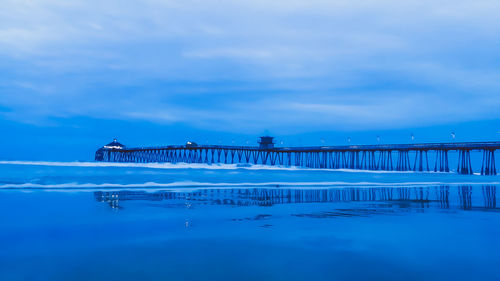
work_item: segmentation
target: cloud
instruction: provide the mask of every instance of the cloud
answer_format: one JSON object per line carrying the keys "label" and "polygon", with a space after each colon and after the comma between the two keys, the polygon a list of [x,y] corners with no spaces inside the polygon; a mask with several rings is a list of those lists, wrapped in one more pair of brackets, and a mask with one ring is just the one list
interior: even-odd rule
{"label": "cloud", "polygon": [[233,131],[281,128],[285,130],[335,129],[398,128],[438,123],[500,118],[498,89],[500,85],[499,20],[500,2],[487,0],[409,1],[384,0],[380,1],[235,1],[162,1],[152,0],[137,2],[83,0],[66,2],[49,0],[31,1],[5,0],[0,15],[0,106],[10,110],[0,113],[2,117],[26,122],[43,124],[52,117],[88,116],[95,118],[165,122],[182,122],[197,126]]}

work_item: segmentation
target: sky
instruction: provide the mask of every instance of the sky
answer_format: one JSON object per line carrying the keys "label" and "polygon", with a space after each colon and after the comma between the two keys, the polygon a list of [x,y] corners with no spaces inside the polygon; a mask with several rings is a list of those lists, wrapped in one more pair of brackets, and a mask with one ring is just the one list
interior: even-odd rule
{"label": "sky", "polygon": [[92,160],[94,150],[116,137],[128,146],[183,144],[187,139],[200,143],[255,144],[258,135],[271,134],[283,145],[309,145],[359,143],[389,142],[409,142],[412,134],[418,142],[449,141],[451,132],[455,132],[458,140],[500,140],[500,2],[496,0],[401,0],[351,1],[344,0],[272,1],[251,0],[109,1],[1,0],[0,21],[0,142],[0,159]]}

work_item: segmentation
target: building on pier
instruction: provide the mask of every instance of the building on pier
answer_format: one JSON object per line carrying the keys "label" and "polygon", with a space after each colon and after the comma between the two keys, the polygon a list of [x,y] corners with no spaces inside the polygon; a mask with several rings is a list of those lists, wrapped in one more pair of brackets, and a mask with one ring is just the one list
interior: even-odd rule
{"label": "building on pier", "polygon": [[196,147],[199,145],[195,142],[191,141],[187,141],[186,143],[186,147]]}
{"label": "building on pier", "polygon": [[273,149],[274,147],[273,137],[267,136],[262,136],[261,138],[260,136],[259,147],[261,149]]}
{"label": "building on pier", "polygon": [[112,140],[113,141],[105,145],[101,148],[100,148],[96,151],[95,158],[96,161],[104,161],[105,153],[105,151],[110,150],[121,150],[126,149],[126,146],[118,142],[116,138]]}
{"label": "building on pier", "polygon": [[118,142],[116,138],[113,141],[108,144],[104,146],[103,147],[103,148],[108,149],[124,149],[126,148],[125,145],[122,144]]}

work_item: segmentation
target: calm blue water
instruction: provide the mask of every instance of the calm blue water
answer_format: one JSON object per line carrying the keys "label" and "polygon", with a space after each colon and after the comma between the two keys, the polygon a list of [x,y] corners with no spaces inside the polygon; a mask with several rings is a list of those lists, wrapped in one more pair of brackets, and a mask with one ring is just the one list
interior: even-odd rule
{"label": "calm blue water", "polygon": [[500,177],[464,176],[450,174],[382,173],[273,169],[258,169],[254,167],[216,166],[191,168],[167,165],[98,166],[93,163],[23,163],[1,162],[0,167],[0,280],[500,280],[500,216],[497,191]]}

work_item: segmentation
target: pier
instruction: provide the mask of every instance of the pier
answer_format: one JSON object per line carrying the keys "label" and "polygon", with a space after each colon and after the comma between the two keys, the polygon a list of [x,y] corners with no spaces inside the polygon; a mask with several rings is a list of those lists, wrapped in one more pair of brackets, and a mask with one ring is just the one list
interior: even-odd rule
{"label": "pier", "polygon": [[[482,175],[496,175],[495,153],[500,147],[500,141],[482,142],[423,143],[415,144],[388,144],[366,145],[289,147],[275,147],[271,137],[262,137],[258,146],[199,145],[191,141],[183,145],[175,145],[155,147],[127,147],[115,141],[97,150],[95,156],[95,161],[115,162],[150,163],[155,162],[160,163],[255,164],[289,167],[302,167],[322,169],[344,169],[394,171],[443,172],[456,172],[460,174],[469,175],[476,172]],[[479,152],[482,156],[481,167],[474,170],[471,152]],[[450,165],[450,152],[454,152],[456,169]]]}

